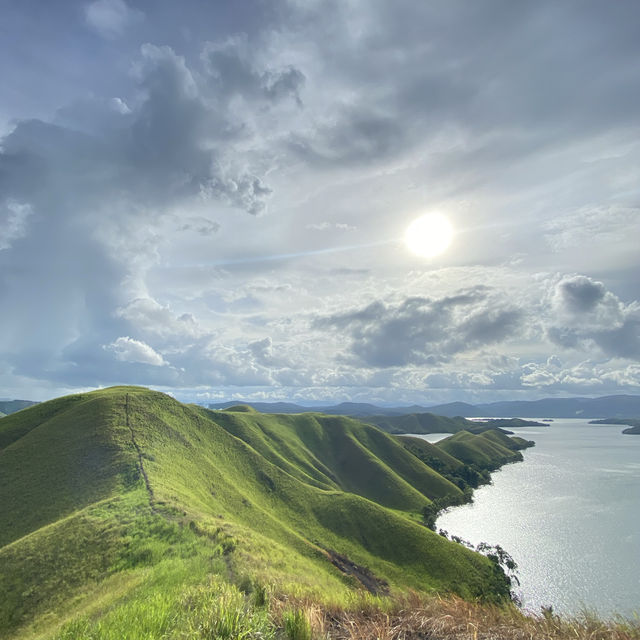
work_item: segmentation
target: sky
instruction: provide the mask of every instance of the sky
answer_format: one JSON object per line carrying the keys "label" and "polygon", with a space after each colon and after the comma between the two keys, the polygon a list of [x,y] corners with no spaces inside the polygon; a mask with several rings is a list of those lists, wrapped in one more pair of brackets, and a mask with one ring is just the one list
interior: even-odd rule
{"label": "sky", "polygon": [[[327,403],[351,400],[393,405],[640,393],[640,4],[599,0],[470,1],[302,0],[106,0],[82,1],[0,0],[0,397],[38,400],[115,384],[139,384],[166,391],[183,400],[206,403],[234,399]],[[431,211],[446,216],[455,231],[450,247],[438,255],[424,258],[407,250],[404,230],[418,217]]]}

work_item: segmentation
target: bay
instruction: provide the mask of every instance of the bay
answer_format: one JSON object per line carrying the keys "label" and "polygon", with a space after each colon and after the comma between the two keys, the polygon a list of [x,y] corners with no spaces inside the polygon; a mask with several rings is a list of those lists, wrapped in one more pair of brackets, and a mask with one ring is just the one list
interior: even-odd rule
{"label": "bay", "polygon": [[518,562],[519,592],[526,610],[540,612],[540,607],[551,605],[556,612],[575,616],[586,608],[608,618],[617,614],[629,617],[640,614],[640,436],[623,435],[621,426],[589,425],[586,420],[555,420],[549,427],[517,429],[517,435],[536,441],[536,446],[523,452],[524,462],[507,465],[492,475],[492,484],[474,491],[474,503],[450,509],[438,519],[436,526],[476,544],[482,541],[501,545]]}

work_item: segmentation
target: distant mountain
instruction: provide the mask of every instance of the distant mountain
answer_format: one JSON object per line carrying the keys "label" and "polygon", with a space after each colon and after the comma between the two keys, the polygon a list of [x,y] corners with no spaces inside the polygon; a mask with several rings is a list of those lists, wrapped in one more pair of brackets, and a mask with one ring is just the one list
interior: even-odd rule
{"label": "distant mountain", "polygon": [[[389,416],[402,415],[415,412],[416,407],[397,407],[393,408],[381,407],[372,404],[364,403],[343,402],[337,405],[329,407],[317,407],[311,410],[331,415],[340,415],[356,417],[362,417],[374,415],[385,415]],[[425,408],[418,408],[423,412]]]}
{"label": "distant mountain", "polygon": [[218,403],[210,403],[207,408],[214,409],[226,409],[239,405],[249,405],[259,412],[271,414],[285,414],[304,413],[308,412],[357,417],[374,416],[398,416],[413,413],[425,412],[426,408],[415,405],[408,407],[381,407],[367,403],[344,402],[337,405],[325,406],[304,406],[292,403],[282,402],[256,402],[240,400]]}
{"label": "distant mountain", "polygon": [[569,418],[601,418],[612,417],[617,418],[636,417],[640,416],[640,396],[622,395],[616,395],[597,398],[551,398],[534,401],[522,401],[500,402],[478,405],[480,413],[475,415],[500,417],[509,416],[532,417]]}
{"label": "distant mountain", "polygon": [[0,402],[0,418],[2,414],[10,414],[38,403],[37,402],[26,400],[4,400]]}
{"label": "distant mountain", "polygon": [[431,413],[447,417],[485,417],[492,416],[495,414],[486,413],[482,413],[478,406],[476,406],[462,402],[453,402],[445,404],[429,406],[427,410]]}
{"label": "distant mountain", "polygon": [[428,407],[429,412],[449,417],[461,416],[466,417],[507,417],[516,416],[526,418],[603,418],[607,417],[622,418],[640,417],[640,396],[624,395],[616,395],[597,398],[550,398],[534,401],[506,401],[474,405],[463,403],[453,403]]}
{"label": "distant mountain", "polygon": [[428,413],[448,417],[511,417],[534,418],[632,418],[640,416],[640,396],[624,395],[617,395],[597,398],[550,398],[534,401],[504,401],[474,405],[462,402],[456,402],[430,406],[382,407],[367,403],[344,402],[334,406],[304,406],[291,403],[277,402],[271,403],[244,401],[234,401],[208,405],[213,409],[221,409],[240,404],[248,404],[263,413],[294,413],[313,412],[334,415],[343,415],[361,418],[375,416],[399,416],[411,414]]}

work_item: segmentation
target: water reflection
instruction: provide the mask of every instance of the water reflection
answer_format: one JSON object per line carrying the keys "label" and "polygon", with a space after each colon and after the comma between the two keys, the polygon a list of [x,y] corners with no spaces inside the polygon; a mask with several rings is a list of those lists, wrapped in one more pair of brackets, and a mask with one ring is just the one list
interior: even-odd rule
{"label": "water reflection", "polygon": [[518,563],[524,607],[537,611],[544,605],[552,604],[555,610],[574,615],[586,607],[607,616],[616,613],[629,615],[640,611],[640,465],[640,437],[621,434],[622,427],[588,425],[584,420],[556,420],[546,429],[519,429],[518,434],[524,437],[535,436],[536,447],[524,452],[525,462],[508,465],[493,475],[493,484],[476,491],[474,504],[451,509],[439,519],[437,525],[476,544],[481,541],[502,545]]}

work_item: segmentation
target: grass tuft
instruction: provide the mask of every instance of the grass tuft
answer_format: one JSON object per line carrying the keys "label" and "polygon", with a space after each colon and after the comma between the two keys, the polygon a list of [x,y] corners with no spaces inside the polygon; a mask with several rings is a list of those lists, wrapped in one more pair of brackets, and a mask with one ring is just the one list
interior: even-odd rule
{"label": "grass tuft", "polygon": [[293,609],[285,610],[282,615],[282,625],[284,630],[285,636],[288,640],[312,640],[312,625],[304,609]]}

